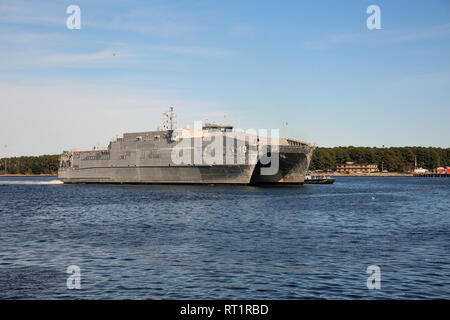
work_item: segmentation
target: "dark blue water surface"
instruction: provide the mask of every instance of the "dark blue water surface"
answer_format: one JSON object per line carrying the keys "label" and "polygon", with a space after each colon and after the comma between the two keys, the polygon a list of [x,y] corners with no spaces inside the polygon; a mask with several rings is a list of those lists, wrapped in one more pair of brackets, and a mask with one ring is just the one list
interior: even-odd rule
{"label": "dark blue water surface", "polygon": [[[450,298],[450,178],[337,178],[335,185],[313,185],[277,188],[203,186],[133,186],[67,185],[55,184],[54,178],[15,178],[0,178],[0,298],[74,299],[284,299],[317,298],[336,299],[410,298],[419,299]],[[66,285],[68,265],[78,265],[81,270],[81,290],[69,290]],[[372,264],[381,268],[381,290],[368,290],[366,283],[368,276],[366,270]]]}

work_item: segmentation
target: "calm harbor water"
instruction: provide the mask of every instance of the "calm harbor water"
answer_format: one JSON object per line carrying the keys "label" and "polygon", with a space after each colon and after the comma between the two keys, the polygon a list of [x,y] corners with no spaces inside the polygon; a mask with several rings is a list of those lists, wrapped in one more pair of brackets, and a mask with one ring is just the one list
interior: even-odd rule
{"label": "calm harbor water", "polygon": [[[401,177],[397,178],[337,178],[335,184],[277,188],[202,186],[135,186],[61,185],[54,178],[0,177],[0,299],[284,299],[379,299],[421,299],[450,298],[450,179]],[[369,275],[365,272],[369,265],[378,265],[381,271],[381,290],[369,290],[365,284]],[[66,285],[67,269],[72,264],[81,268],[81,290],[69,290]]]}

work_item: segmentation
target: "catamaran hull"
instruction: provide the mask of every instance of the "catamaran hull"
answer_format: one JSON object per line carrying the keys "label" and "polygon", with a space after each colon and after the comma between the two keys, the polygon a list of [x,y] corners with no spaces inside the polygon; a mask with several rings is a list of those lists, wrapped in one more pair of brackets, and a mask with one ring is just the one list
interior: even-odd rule
{"label": "catamaran hull", "polygon": [[[243,184],[250,185],[273,184],[302,184],[304,180],[315,146],[291,139],[280,139],[281,143],[274,148],[272,153],[272,146],[267,146],[266,154],[271,161],[265,165],[260,153],[262,145],[250,145],[248,141],[240,140],[236,138],[224,137],[220,148],[216,150],[219,161],[204,163],[209,158],[196,159],[196,155],[205,156],[208,152],[209,144],[202,144],[196,154],[196,141],[188,139],[183,148],[178,149],[178,143],[171,139],[171,133],[166,131],[147,132],[124,134],[125,137],[111,143],[108,149],[64,152],[61,159],[58,177],[65,183],[98,183],[121,184]],[[263,171],[269,167],[276,168],[269,174]],[[182,162],[178,162],[177,157],[183,158],[185,151],[187,157]]]}
{"label": "catamaran hull", "polygon": [[122,184],[248,184],[250,180],[255,165],[225,165],[221,166],[179,166],[126,167],[104,168],[86,168],[75,170],[60,170],[59,177],[64,183],[99,183]]}

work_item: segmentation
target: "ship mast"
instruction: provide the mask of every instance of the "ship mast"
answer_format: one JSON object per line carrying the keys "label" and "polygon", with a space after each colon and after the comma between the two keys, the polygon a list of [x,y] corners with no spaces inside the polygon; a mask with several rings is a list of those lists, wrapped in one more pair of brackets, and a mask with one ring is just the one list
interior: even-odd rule
{"label": "ship mast", "polygon": [[169,111],[163,113],[163,129],[166,130],[173,131],[176,123],[175,117],[176,119],[176,115],[174,111],[174,107],[170,107]]}

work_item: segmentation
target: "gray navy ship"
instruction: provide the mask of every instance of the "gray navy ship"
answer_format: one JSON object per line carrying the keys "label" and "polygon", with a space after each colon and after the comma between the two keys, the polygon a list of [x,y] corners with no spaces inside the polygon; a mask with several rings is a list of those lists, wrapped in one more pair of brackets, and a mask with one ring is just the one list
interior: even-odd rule
{"label": "gray navy ship", "polygon": [[60,165],[57,177],[67,184],[79,183],[112,184],[239,184],[250,185],[273,184],[303,184],[315,145],[294,139],[262,136],[254,131],[246,131],[234,130],[233,126],[209,123],[193,128],[176,129],[174,125],[175,114],[172,107],[169,112],[164,114],[165,120],[157,131],[126,133],[122,137],[110,142],[109,147],[101,149],[64,151],[60,158]]}

